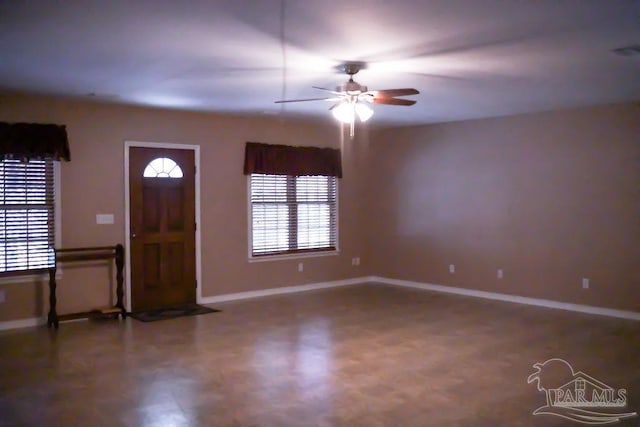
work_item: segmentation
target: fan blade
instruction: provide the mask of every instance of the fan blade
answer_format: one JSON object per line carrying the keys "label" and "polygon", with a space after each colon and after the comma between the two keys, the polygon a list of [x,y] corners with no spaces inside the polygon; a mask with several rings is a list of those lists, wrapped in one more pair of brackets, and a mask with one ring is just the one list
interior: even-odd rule
{"label": "fan blade", "polygon": [[404,106],[410,106],[415,104],[417,102],[414,100],[410,100],[395,98],[391,98],[383,97],[381,98],[375,98],[374,97],[373,102],[377,104],[397,105]]}
{"label": "fan blade", "polygon": [[343,93],[341,92],[339,92],[325,88],[322,87],[312,86],[312,88],[324,91],[337,95],[343,95]]}
{"label": "fan blade", "polygon": [[321,98],[313,98],[303,99],[285,100],[273,101],[276,103],[283,103],[300,102],[315,101],[319,101],[323,100],[324,101],[338,100],[341,98],[329,97],[323,97]]}
{"label": "fan blade", "polygon": [[401,89],[393,89],[383,90],[371,91],[376,98],[381,97],[394,97],[401,96],[416,95],[420,93],[418,90],[411,88],[405,88]]}
{"label": "fan blade", "polygon": [[468,79],[461,77],[446,75],[428,73],[416,72],[409,72],[411,71],[405,73],[410,74],[411,74],[423,77],[425,77],[437,79],[441,79],[457,81],[463,81],[468,80]]}

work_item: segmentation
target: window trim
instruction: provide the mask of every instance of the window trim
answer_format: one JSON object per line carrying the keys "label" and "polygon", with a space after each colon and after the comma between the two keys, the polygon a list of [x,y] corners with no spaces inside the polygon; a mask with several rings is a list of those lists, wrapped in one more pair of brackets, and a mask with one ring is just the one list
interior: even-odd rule
{"label": "window trim", "polygon": [[340,254],[340,234],[339,225],[340,221],[339,204],[339,181],[336,177],[336,191],[335,198],[336,220],[335,224],[336,236],[336,242],[335,249],[324,249],[301,251],[289,253],[268,254],[255,256],[253,254],[253,238],[251,192],[251,174],[246,174],[247,225],[248,235],[248,263],[254,263],[275,261],[307,258],[311,258],[331,256],[336,256]]}
{"label": "window trim", "polygon": [[[53,160],[53,173],[54,181],[53,185],[54,191],[54,243],[55,247],[62,247],[61,216],[61,168],[60,161]],[[48,271],[43,271],[31,273],[22,271],[0,277],[0,284],[23,283],[41,281],[48,281]],[[58,268],[56,272],[56,279],[62,278],[62,269]]]}

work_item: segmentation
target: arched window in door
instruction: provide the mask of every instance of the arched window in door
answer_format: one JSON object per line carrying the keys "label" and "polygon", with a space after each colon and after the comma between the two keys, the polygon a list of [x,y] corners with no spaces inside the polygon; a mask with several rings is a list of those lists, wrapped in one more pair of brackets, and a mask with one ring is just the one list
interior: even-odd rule
{"label": "arched window in door", "polygon": [[157,158],[148,163],[144,170],[143,175],[144,177],[159,178],[182,178],[183,174],[182,170],[178,164],[173,160],[169,158],[163,157],[161,158]]}

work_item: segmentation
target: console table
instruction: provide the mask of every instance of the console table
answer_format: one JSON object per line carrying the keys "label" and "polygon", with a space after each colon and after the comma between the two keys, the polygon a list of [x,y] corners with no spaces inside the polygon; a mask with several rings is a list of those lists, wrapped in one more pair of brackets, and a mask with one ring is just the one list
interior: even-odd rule
{"label": "console table", "polygon": [[60,319],[82,318],[91,316],[92,312],[78,313],[58,317],[56,310],[56,305],[57,301],[56,296],[56,274],[58,262],[76,262],[98,260],[105,260],[114,259],[116,267],[116,296],[117,300],[114,307],[98,312],[104,314],[115,314],[120,316],[124,319],[126,316],[126,310],[123,303],[123,288],[124,250],[123,245],[119,244],[114,246],[90,247],[78,248],[66,248],[54,249],[55,259],[54,266],[48,269],[49,275],[49,311],[47,321],[47,326],[58,328]]}

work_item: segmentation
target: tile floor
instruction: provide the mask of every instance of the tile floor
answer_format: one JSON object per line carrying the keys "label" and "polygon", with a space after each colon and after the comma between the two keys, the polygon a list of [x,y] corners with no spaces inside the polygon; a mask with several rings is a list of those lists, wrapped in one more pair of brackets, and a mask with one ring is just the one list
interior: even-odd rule
{"label": "tile floor", "polygon": [[[640,322],[630,321],[381,285],[366,284],[346,287],[217,304],[223,312],[148,323],[133,320],[65,323],[55,332],[39,328],[0,332],[0,426],[473,426],[574,426],[584,425],[553,415],[532,415],[533,410],[545,404],[545,395],[526,379],[535,371],[532,364],[560,357],[579,370],[616,389],[627,389],[627,412],[640,411]],[[544,379],[547,389],[568,375],[561,369]],[[640,418],[634,417],[615,425],[640,426]]]}

